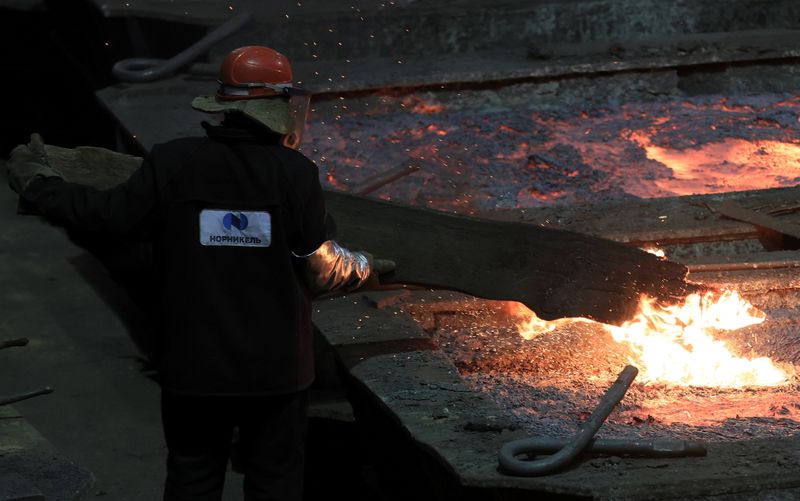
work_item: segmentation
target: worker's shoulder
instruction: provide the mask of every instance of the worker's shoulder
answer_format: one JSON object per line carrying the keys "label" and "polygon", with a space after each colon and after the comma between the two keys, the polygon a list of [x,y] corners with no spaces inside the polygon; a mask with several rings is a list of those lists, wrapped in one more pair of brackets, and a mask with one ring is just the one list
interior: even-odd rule
{"label": "worker's shoulder", "polygon": [[183,137],[170,140],[153,146],[151,150],[151,155],[164,155],[185,154],[193,152],[204,144],[208,142],[208,139],[203,137]]}
{"label": "worker's shoulder", "polygon": [[307,186],[318,182],[319,171],[316,164],[300,152],[295,150],[278,145],[269,146],[270,151],[278,158],[283,170],[294,186],[302,185]]}
{"label": "worker's shoulder", "polygon": [[276,155],[282,163],[288,167],[305,170],[309,173],[317,173],[317,165],[302,153],[296,150],[279,145],[272,145],[268,147],[272,153]]}

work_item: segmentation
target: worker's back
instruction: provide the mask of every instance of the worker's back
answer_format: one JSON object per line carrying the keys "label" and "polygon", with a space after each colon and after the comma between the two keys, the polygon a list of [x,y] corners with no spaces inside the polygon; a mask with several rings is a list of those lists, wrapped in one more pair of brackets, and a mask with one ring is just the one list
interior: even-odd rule
{"label": "worker's back", "polygon": [[315,165],[299,153],[248,134],[244,128],[209,127],[209,137],[176,140],[154,148],[148,160],[160,186],[154,219],[157,275],[161,281],[159,362],[164,388],[180,393],[246,395],[292,392],[310,385],[313,376],[309,296],[296,271],[292,253],[310,253],[324,241],[324,228],[305,222],[322,221],[323,209]]}

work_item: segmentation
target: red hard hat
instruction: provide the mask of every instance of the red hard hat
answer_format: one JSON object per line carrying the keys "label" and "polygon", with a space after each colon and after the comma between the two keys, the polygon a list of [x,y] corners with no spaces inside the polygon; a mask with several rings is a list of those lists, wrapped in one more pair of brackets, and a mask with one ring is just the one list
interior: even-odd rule
{"label": "red hard hat", "polygon": [[[230,100],[247,99],[272,96],[281,94],[280,89],[282,85],[291,86],[293,76],[290,64],[286,56],[270,48],[261,46],[246,46],[235,49],[227,55],[221,67],[219,79],[220,87],[217,93],[217,97],[222,100]],[[273,84],[274,88],[263,84]]]}

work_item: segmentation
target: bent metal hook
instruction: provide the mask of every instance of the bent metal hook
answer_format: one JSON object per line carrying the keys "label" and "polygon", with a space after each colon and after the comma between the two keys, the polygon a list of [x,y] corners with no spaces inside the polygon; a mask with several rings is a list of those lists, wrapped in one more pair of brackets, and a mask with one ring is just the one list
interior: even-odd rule
{"label": "bent metal hook", "polygon": [[613,409],[622,399],[638,373],[638,368],[628,364],[619,375],[617,379],[607,391],[591,415],[583,424],[579,432],[562,448],[555,453],[548,457],[532,461],[523,461],[514,456],[530,451],[528,439],[515,440],[504,445],[500,450],[498,457],[500,465],[503,471],[510,474],[520,476],[534,476],[548,474],[565,466],[586,449],[601,426]]}
{"label": "bent metal hook", "polygon": [[149,82],[169,76],[207,52],[212,47],[221,41],[237,32],[253,18],[249,12],[241,12],[236,15],[178,54],[167,60],[147,58],[131,58],[118,61],[112,68],[112,73],[119,81],[138,83]]}

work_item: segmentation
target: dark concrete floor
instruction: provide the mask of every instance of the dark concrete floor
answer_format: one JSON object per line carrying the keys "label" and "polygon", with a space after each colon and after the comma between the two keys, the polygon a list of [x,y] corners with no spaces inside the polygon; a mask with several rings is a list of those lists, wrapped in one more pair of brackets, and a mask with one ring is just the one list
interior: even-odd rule
{"label": "dark concrete floor", "polygon": [[[16,195],[8,188],[4,171],[0,175],[0,304],[0,340],[28,336],[29,346],[0,351],[0,395],[13,394],[52,385],[54,393],[18,403],[14,407],[66,457],[94,474],[96,481],[88,497],[127,501],[160,500],[166,453],[159,415],[159,388],[143,361],[120,312],[126,307],[126,295],[111,279],[97,259],[71,241],[63,230],[49,225],[38,217],[16,215]],[[334,492],[345,494],[350,499],[379,499],[364,481],[361,467],[355,459],[358,450],[352,446],[354,423],[324,418],[313,418],[310,427],[308,478],[309,498],[330,497]],[[240,499],[241,476],[231,472],[226,483],[225,501]]]}
{"label": "dark concrete floor", "polygon": [[163,483],[165,448],[160,426],[158,385],[142,372],[137,349],[129,337],[126,329],[105,300],[83,277],[88,270],[101,275],[102,269],[85,251],[71,243],[62,229],[50,226],[37,217],[16,215],[16,195],[7,188],[4,175],[0,196],[0,220],[3,230],[0,236],[0,294],[3,298],[4,312],[0,321],[0,338],[29,337],[28,347],[4,350],[0,368],[2,393],[15,393],[50,385],[56,390],[53,394],[18,403],[14,406],[64,455],[92,472],[97,480],[92,492],[112,499],[127,500],[157,499]]}

